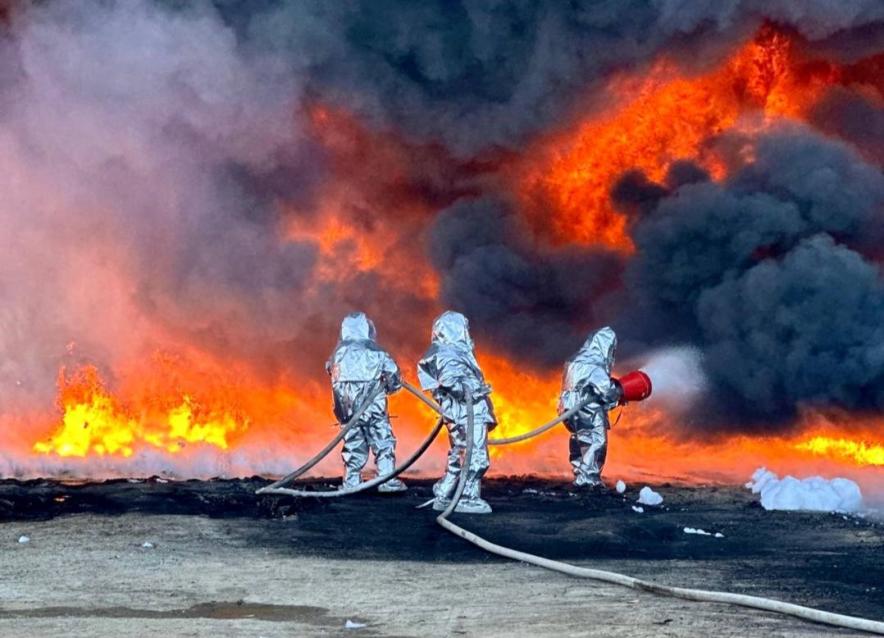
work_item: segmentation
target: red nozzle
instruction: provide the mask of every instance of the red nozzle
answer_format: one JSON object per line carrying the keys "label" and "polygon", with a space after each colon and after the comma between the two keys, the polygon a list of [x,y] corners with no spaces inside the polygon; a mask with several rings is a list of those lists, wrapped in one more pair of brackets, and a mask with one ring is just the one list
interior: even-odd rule
{"label": "red nozzle", "polygon": [[623,391],[621,403],[625,403],[635,401],[641,401],[649,397],[652,392],[652,383],[650,378],[644,371],[639,370],[630,372],[618,379]]}

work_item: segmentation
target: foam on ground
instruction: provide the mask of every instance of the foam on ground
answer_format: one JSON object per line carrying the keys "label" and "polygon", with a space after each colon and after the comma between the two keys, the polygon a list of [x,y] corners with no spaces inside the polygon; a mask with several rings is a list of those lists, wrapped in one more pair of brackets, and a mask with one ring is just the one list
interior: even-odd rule
{"label": "foam on ground", "polygon": [[847,513],[860,512],[863,508],[862,495],[859,486],[854,481],[844,478],[825,479],[818,476],[800,479],[790,476],[781,479],[774,473],[764,468],[759,468],[746,485],[753,493],[760,494],[762,507],[767,510],[808,511],[839,512]]}

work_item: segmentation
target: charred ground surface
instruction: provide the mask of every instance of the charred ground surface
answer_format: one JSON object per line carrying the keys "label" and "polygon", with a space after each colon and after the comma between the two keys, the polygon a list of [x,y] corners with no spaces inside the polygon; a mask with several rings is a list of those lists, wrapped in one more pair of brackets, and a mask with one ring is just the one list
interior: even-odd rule
{"label": "charred ground surface", "polygon": [[[751,494],[741,488],[658,486],[664,505],[635,512],[637,492],[575,493],[567,483],[512,478],[487,481],[486,496],[495,508],[493,516],[456,517],[461,524],[495,542],[545,556],[615,570],[669,584],[719,589],[769,596],[846,613],[884,620],[884,526],[874,520],[831,514],[768,512],[761,509]],[[412,480],[405,495],[366,494],[344,499],[319,500],[269,496],[256,498],[253,491],[267,482],[258,479],[233,481],[118,481],[79,485],[46,481],[0,482],[0,531],[6,530],[4,544],[15,544],[19,531],[61,529],[90,520],[100,540],[136,527],[151,529],[152,521],[174,521],[175,528],[214,526],[220,537],[202,544],[199,551],[209,557],[216,547],[219,559],[235,551],[257,552],[266,560],[327,563],[370,582],[377,565],[408,565],[415,574],[459,569],[466,563],[471,571],[508,572],[514,564],[491,556],[437,528],[432,509],[414,509],[430,497],[430,481]],[[168,617],[163,610],[136,609],[137,605],[106,607],[103,618],[133,617],[165,622],[212,618],[237,611],[218,611],[212,604],[225,608],[223,601],[197,598]],[[542,582],[594,590],[598,586],[532,568]],[[56,601],[53,607],[28,607],[41,618],[79,614]],[[279,616],[294,622],[306,612],[260,608],[252,617]],[[686,526],[724,535],[720,537],[684,533]],[[307,483],[314,489],[328,489],[335,483],[319,479]],[[823,635],[830,630],[812,627],[800,629]],[[141,537],[129,539],[129,546],[140,547]],[[741,617],[756,612],[729,612]],[[13,611],[0,611],[0,621]],[[36,541],[24,550],[36,551]]]}

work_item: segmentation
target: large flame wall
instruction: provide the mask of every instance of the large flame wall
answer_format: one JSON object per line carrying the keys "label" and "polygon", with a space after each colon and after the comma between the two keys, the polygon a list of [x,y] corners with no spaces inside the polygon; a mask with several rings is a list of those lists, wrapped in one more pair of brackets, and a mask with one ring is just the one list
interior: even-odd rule
{"label": "large flame wall", "polygon": [[[4,187],[0,327],[0,475],[99,477],[157,474],[197,477],[283,473],[306,458],[336,432],[322,361],[335,344],[337,323],[348,310],[363,309],[378,322],[381,342],[393,352],[409,378],[427,340],[431,318],[448,304],[428,250],[427,229],[447,205],[491,191],[505,194],[550,251],[597,245],[627,263],[636,250],[628,213],[610,197],[625,173],[638,170],[652,183],[661,181],[677,161],[690,160],[716,180],[725,180],[734,161],[712,142],[723,134],[746,136],[740,161],[751,164],[752,141],[788,121],[816,128],[854,148],[873,166],[882,150],[820,115],[834,92],[845,91],[880,110],[883,46],[850,59],[831,51],[837,36],[815,47],[794,27],[768,22],[737,37],[699,66],[676,45],[660,47],[641,59],[597,73],[584,89],[569,87],[568,109],[507,147],[491,139],[504,134],[487,123],[490,142],[474,147],[453,123],[451,139],[437,134],[443,115],[416,134],[410,119],[384,121],[367,95],[312,82],[333,60],[312,60],[310,70],[280,64],[276,49],[252,51],[232,19],[206,7],[173,19],[149,3],[135,3],[128,10],[95,6],[95,16],[56,6],[13,8],[5,18],[4,45],[11,53],[4,93],[11,108],[0,125],[0,171]],[[739,481],[765,463],[780,471],[841,473],[870,482],[884,462],[879,414],[827,406],[802,406],[796,419],[773,435],[697,434],[678,405],[652,400],[615,414],[608,472],[625,478],[694,481]],[[493,387],[502,436],[525,431],[555,415],[559,370],[499,346],[491,326],[478,326],[479,359]],[[492,473],[566,476],[566,435],[561,429],[532,442],[493,450]],[[403,393],[390,399],[401,452],[416,446],[434,418]],[[157,55],[150,60],[118,35],[132,24],[132,37]],[[431,475],[443,466],[437,449],[417,469]],[[318,473],[337,473],[337,458],[319,465]],[[594,328],[591,321],[568,317],[579,332]],[[286,38],[318,38],[307,28]]]}

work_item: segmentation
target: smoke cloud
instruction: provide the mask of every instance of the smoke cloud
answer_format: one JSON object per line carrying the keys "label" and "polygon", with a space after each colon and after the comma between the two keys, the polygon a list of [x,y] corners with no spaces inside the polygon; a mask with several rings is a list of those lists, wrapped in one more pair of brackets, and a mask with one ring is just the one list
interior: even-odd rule
{"label": "smoke cloud", "polygon": [[847,147],[801,128],[788,128],[758,139],[753,159],[724,183],[687,184],[668,193],[634,228],[638,254],[629,264],[627,277],[631,292],[656,319],[656,325],[644,325],[649,341],[688,340],[701,348],[712,399],[703,409],[735,427],[770,427],[770,421],[791,419],[802,404],[881,410],[884,293],[879,266],[864,253],[878,242],[884,208],[884,176]]}
{"label": "smoke cloud", "polygon": [[880,167],[884,167],[884,111],[879,106],[855,93],[841,88],[831,90],[822,101],[816,105],[811,114],[811,120],[815,126],[821,130],[843,138],[859,149],[870,161],[875,163]]}
{"label": "smoke cloud", "polygon": [[490,3],[484,0],[405,2],[398,0],[368,0],[340,5],[309,1],[274,3],[217,3],[220,12],[252,46],[271,51],[288,62],[306,80],[308,89],[347,106],[379,126],[402,127],[414,138],[444,140],[447,146],[467,156],[492,146],[518,149],[531,135],[587,108],[585,96],[602,90],[602,82],[611,72],[642,68],[662,52],[694,72],[718,63],[730,49],[771,19],[787,24],[811,40],[822,40],[839,32],[884,21],[884,8],[874,0],[852,0],[834,4],[791,0],[730,0],[712,3],[685,2],[681,0],[631,1],[612,3],[551,3],[523,0]]}
{"label": "smoke cloud", "polygon": [[617,286],[623,261],[617,255],[596,250],[552,250],[533,236],[529,228],[504,201],[492,198],[461,201],[440,213],[428,233],[428,249],[433,264],[442,276],[442,296],[448,305],[467,311],[471,321],[490,344],[511,353],[515,358],[543,367],[557,366],[584,337],[583,330],[597,320],[593,308],[593,299]]}
{"label": "smoke cloud", "polygon": [[3,140],[0,216],[0,355],[4,385],[18,391],[0,393],[4,408],[20,394],[51,392],[59,359],[71,340],[88,356],[108,365],[139,356],[144,348],[183,339],[215,349],[250,350],[290,337],[302,319],[293,296],[306,286],[314,258],[313,246],[280,242],[272,208],[239,175],[266,175],[285,166],[291,191],[308,194],[316,176],[306,159],[309,148],[292,117],[292,106],[302,93],[301,80],[244,51],[212,7],[201,5],[174,12],[146,2],[117,3],[44,3],[15,13],[4,49],[0,136]]}

